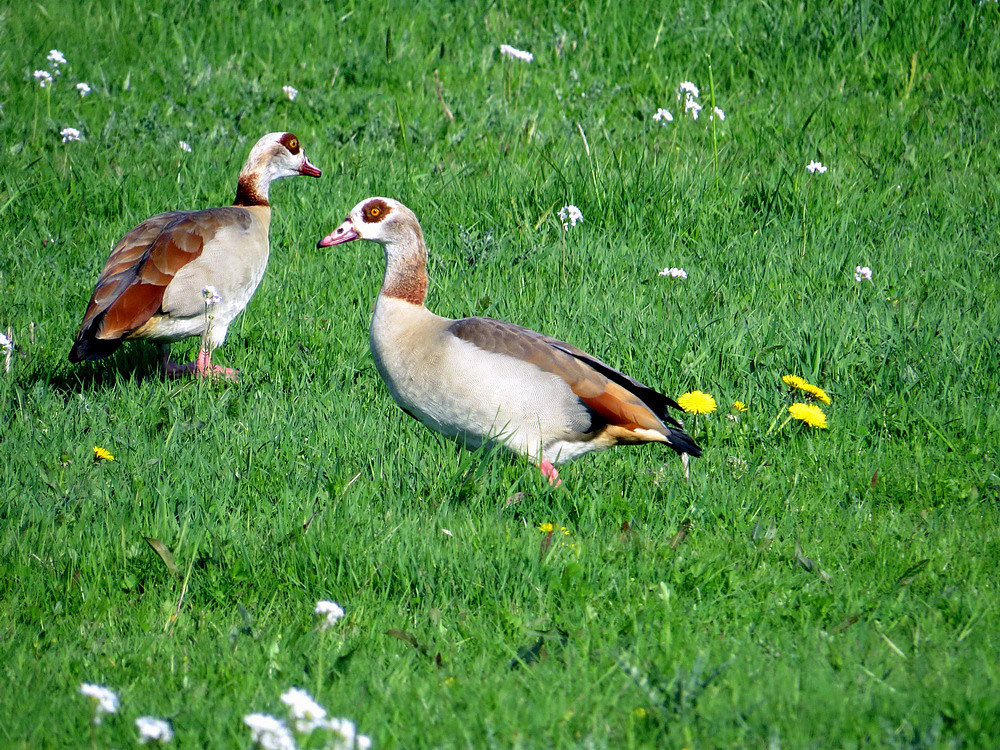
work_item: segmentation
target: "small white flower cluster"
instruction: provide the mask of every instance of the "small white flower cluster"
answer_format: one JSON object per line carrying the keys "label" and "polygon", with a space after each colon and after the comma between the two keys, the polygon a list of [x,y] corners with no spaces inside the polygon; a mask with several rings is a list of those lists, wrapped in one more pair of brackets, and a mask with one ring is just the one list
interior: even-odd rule
{"label": "small white flower cluster", "polygon": [[298,688],[291,688],[281,695],[280,699],[289,709],[289,713],[295,724],[296,731],[306,734],[326,725],[326,710],[311,697],[306,690]]}
{"label": "small white flower cluster", "polygon": [[828,167],[824,165],[818,161],[810,161],[806,166],[807,171],[814,174],[821,174],[827,171]]}
{"label": "small white flower cluster", "polygon": [[206,308],[214,306],[223,300],[215,287],[211,285],[206,285],[201,292]]}
{"label": "small white flower cluster", "polygon": [[282,90],[289,100],[293,101],[297,98],[299,91],[290,85],[286,85],[282,87]]}
{"label": "small white flower cluster", "polygon": [[[54,77],[62,75],[62,70],[61,66],[67,65],[67,59],[59,50],[53,49],[49,51],[46,59],[51,65],[51,71],[46,69],[38,69],[33,72],[33,78],[41,88],[48,88],[54,83]],[[91,92],[91,87],[85,83],[81,82],[74,85],[82,98]]]}
{"label": "small white flower cluster", "polygon": [[665,126],[668,122],[672,122],[674,119],[673,115],[665,108],[658,108],[656,112],[653,116],[653,120],[659,122]]}
{"label": "small white flower cluster", "polygon": [[[116,693],[108,688],[100,685],[86,683],[82,683],[80,687],[80,693],[91,700],[92,714],[92,721],[94,725],[100,725],[104,714],[117,713],[119,706],[119,699]],[[171,741],[174,735],[170,724],[164,720],[149,716],[145,716],[137,719],[135,723],[139,733],[139,744],[146,744],[150,742],[165,744]]]}
{"label": "small white flower cluster", "polygon": [[263,750],[296,750],[296,745],[293,737],[287,726],[281,721],[269,715],[257,713],[252,713],[244,716],[244,723],[251,729],[251,740]]}
{"label": "small white flower cluster", "polygon": [[659,272],[659,276],[669,276],[669,277],[683,280],[688,278],[688,274],[683,268],[669,267],[670,268],[665,268]]}
{"label": "small white flower cluster", "polygon": [[577,206],[570,204],[561,208],[558,215],[564,230],[567,231],[578,223],[583,223],[583,214]]}
{"label": "small white flower cluster", "polygon": [[690,81],[684,81],[679,86],[677,97],[678,101],[684,100],[684,104],[685,112],[690,113],[693,119],[697,120],[703,107],[696,100],[700,94],[698,87]]}
{"label": "small white flower cluster", "polygon": [[[48,88],[52,86],[56,77],[62,74],[61,66],[67,65],[67,59],[59,50],[51,49],[47,56],[47,60],[51,65],[51,70],[38,69],[33,72],[33,79],[42,88]],[[82,140],[80,132],[77,128],[68,127],[59,132],[63,143]],[[75,87],[81,97],[87,96],[92,90],[88,83],[78,82]]]}
{"label": "small white flower cluster", "polygon": [[103,714],[117,713],[119,705],[118,695],[108,688],[100,685],[86,683],[82,683],[80,687],[80,693],[86,697],[92,699],[93,715],[93,722],[96,726],[101,723]]}
{"label": "small white flower cluster", "polygon": [[53,68],[56,75],[61,75],[60,66],[68,63],[64,55],[59,50],[53,49],[48,52],[47,59],[48,61],[53,64]]}
{"label": "small white flower cluster", "polygon": [[139,740],[139,744],[147,744],[153,742],[160,744],[165,744],[171,741],[174,735],[170,724],[164,720],[149,716],[137,718],[135,723],[140,735]]}
{"label": "small white flower cluster", "polygon": [[319,629],[324,630],[333,625],[344,616],[345,612],[339,604],[328,600],[321,600],[317,602],[313,614],[325,616]]}
{"label": "small white flower cluster", "polygon": [[0,351],[4,352],[4,353],[13,351],[13,344],[9,338],[4,334],[0,332]]}
{"label": "small white flower cluster", "polygon": [[184,140],[179,141],[179,146],[183,152],[192,153],[192,147]]}
{"label": "small white flower cluster", "polygon": [[[703,107],[697,100],[700,95],[700,90],[695,84],[689,81],[685,81],[679,84],[677,95],[677,101],[683,103],[685,113],[689,113],[694,120],[698,120]],[[652,119],[664,126],[675,119],[666,108],[658,108]],[[720,107],[714,107],[708,119],[718,119],[722,122],[726,117],[725,113]]]}
{"label": "small white flower cluster", "polygon": [[507,44],[502,44],[499,49],[500,53],[513,59],[517,59],[529,63],[534,60],[534,55],[529,52],[517,49]]}
{"label": "small white flower cluster", "polygon": [[689,81],[685,81],[681,83],[680,82],[677,96],[678,102],[682,97],[691,98],[698,98],[700,95],[700,90],[695,84]]}
{"label": "small white flower cluster", "polygon": [[[298,735],[311,736],[316,731],[323,731],[329,734],[325,746],[330,750],[370,750],[372,743],[368,736],[357,733],[356,725],[347,718],[327,718],[326,709],[315,701],[307,691],[300,688],[290,688],[279,699],[288,707],[290,719]],[[285,722],[267,714],[253,713],[244,716],[244,722],[251,730],[251,740],[263,750],[296,750],[295,737]]]}
{"label": "small white flower cluster", "polygon": [[873,273],[871,268],[867,266],[862,266],[858,265],[855,269],[854,277],[856,282],[871,281],[873,276]]}

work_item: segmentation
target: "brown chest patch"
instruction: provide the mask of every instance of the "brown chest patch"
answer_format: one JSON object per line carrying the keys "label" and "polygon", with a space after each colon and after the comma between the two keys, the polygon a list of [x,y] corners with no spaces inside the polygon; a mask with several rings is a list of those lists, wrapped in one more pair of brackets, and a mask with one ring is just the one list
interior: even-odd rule
{"label": "brown chest patch", "polygon": [[255,177],[251,175],[241,175],[239,179],[236,194],[233,205],[238,206],[269,206],[268,200],[262,196],[259,192],[257,181]]}
{"label": "brown chest patch", "polygon": [[393,273],[388,274],[385,278],[381,292],[383,296],[400,299],[419,306],[423,305],[425,300],[428,286],[428,279],[424,265],[420,262],[393,269]]}

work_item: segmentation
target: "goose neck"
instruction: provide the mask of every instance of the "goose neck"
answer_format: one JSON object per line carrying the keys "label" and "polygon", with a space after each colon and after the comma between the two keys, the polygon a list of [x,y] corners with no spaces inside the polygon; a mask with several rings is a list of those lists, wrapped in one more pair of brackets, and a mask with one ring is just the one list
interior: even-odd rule
{"label": "goose neck", "polygon": [[424,306],[428,284],[428,277],[426,271],[427,253],[419,228],[413,235],[385,244],[386,270],[381,291],[381,296],[400,299],[418,306]]}
{"label": "goose neck", "polygon": [[239,206],[269,206],[269,188],[271,180],[266,174],[247,165],[241,172],[238,181],[234,205]]}

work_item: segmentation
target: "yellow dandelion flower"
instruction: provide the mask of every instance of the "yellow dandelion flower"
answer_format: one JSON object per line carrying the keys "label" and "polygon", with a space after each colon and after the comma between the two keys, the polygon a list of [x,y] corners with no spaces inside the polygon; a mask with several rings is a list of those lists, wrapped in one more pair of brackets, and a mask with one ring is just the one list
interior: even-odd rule
{"label": "yellow dandelion flower", "polygon": [[828,405],[832,403],[831,399],[825,391],[817,386],[807,383],[801,389]]}
{"label": "yellow dandelion flower", "polygon": [[677,400],[678,405],[686,412],[694,414],[705,414],[710,413],[716,410],[717,406],[715,399],[710,395],[699,390],[683,394]]}
{"label": "yellow dandelion flower", "polygon": [[643,707],[638,707],[633,710],[633,714],[636,718],[640,719],[644,719],[647,715],[647,710]]}
{"label": "yellow dandelion flower", "polygon": [[93,448],[95,461],[111,461],[115,460],[114,456],[107,450],[101,447],[95,446]]}
{"label": "yellow dandelion flower", "polygon": [[823,429],[827,427],[826,415],[819,406],[812,404],[808,404],[797,402],[789,406],[788,410],[792,417],[805,422],[811,426]]}
{"label": "yellow dandelion flower", "polygon": [[808,385],[807,381],[803,378],[797,375],[790,375],[790,374],[782,377],[783,382],[790,387],[798,389],[804,389],[804,387]]}
{"label": "yellow dandelion flower", "polygon": [[744,402],[740,401],[734,401],[732,408],[736,411],[740,412],[744,412],[747,410],[747,406]]}
{"label": "yellow dandelion flower", "polygon": [[552,533],[555,528],[552,522],[547,522],[545,523],[539,524],[537,528],[544,533]]}

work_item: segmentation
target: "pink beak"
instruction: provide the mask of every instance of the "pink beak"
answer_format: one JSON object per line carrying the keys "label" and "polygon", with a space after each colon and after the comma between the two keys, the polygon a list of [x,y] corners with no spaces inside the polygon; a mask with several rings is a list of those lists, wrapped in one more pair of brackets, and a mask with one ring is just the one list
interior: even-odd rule
{"label": "pink beak", "polygon": [[307,158],[303,158],[303,161],[299,168],[299,173],[306,176],[321,177],[321,171],[310,162]]}
{"label": "pink beak", "polygon": [[355,229],[351,218],[347,218],[337,229],[319,241],[317,247],[324,248],[358,239],[360,236]]}

